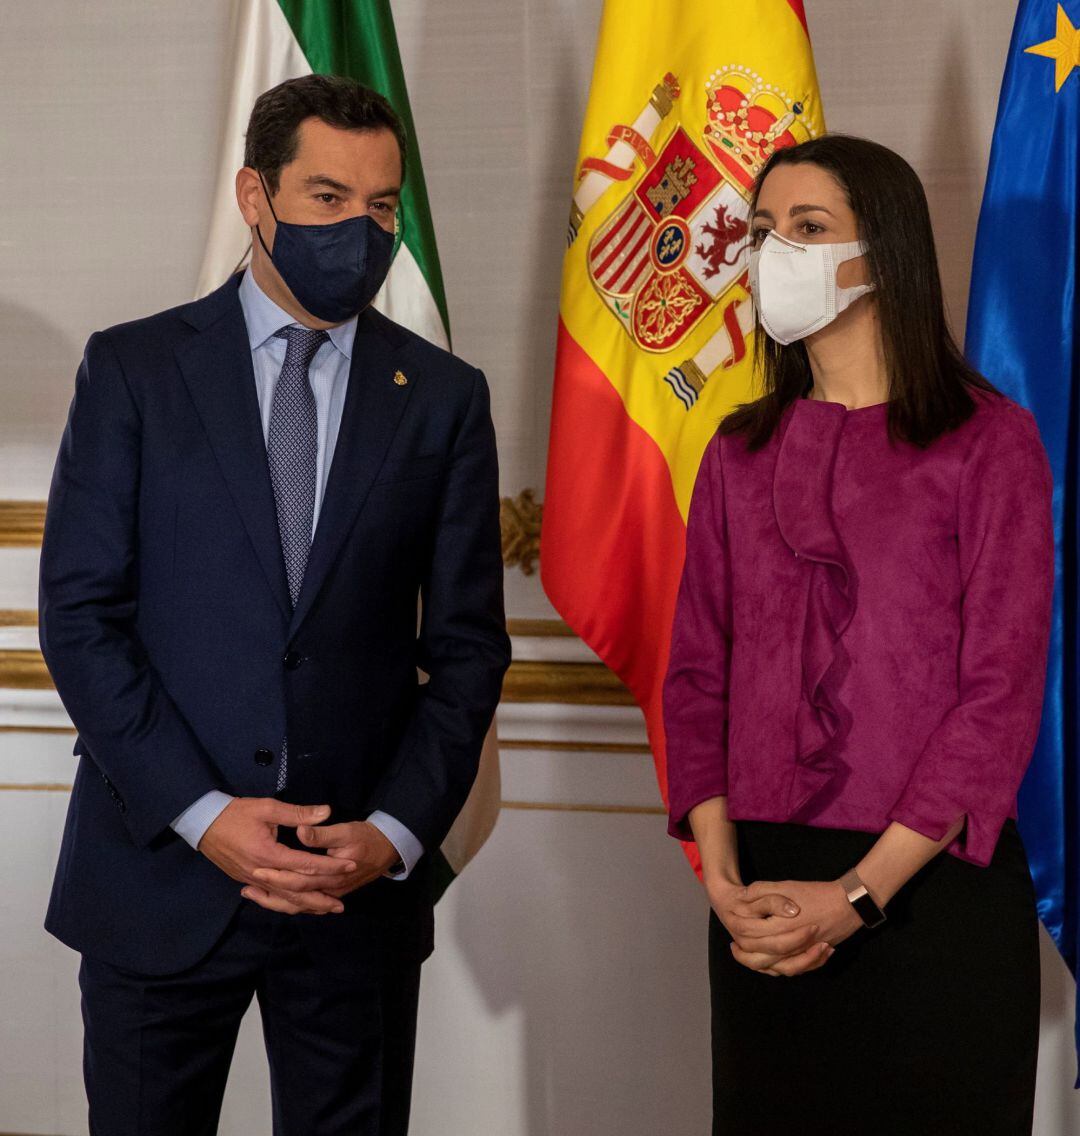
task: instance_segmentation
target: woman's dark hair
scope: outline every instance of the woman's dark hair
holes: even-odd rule
[[[830,134],[775,152],[760,172],[751,200],[752,216],[765,178],[778,166],[811,163],[829,172],[844,192],[855,215],[859,237],[868,243],[866,258],[877,304],[889,383],[889,435],[924,447],[971,416],[976,407],[968,388],[996,391],[995,387],[969,366],[948,329],[928,206],[923,188],[913,168],[901,156],[874,142],[840,134]],[[770,338],[759,325],[755,337],[755,364],[764,381],[764,395],[726,415],[719,428],[721,433],[745,433],[750,450],[760,448],[770,439],[786,407],[809,392],[813,380],[806,347],[800,340],[784,347]]]
[[[253,106],[246,135],[244,164],[262,173],[272,193],[278,191],[281,169],[295,158],[298,146],[298,127],[306,118],[315,117],[335,128],[362,131],[390,130],[394,135],[400,149],[403,179],[405,172],[407,141],[404,126],[388,100],[375,91],[351,79],[337,76],[312,74],[285,81],[260,95]]]

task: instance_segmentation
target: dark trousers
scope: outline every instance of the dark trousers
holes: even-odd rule
[[[254,995],[259,1002],[270,1069],[274,1136],[405,1136],[408,1128],[420,969],[417,963],[383,974],[357,973],[350,978],[315,965],[306,949],[296,919],[244,903],[212,953],[190,970],[160,978],[136,974],[84,956],[80,972],[85,1033],[84,1068],[92,1136],[214,1136],[239,1025]]]

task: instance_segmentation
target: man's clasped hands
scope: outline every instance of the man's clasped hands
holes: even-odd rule
[[[234,798],[210,825],[199,844],[199,851],[230,877],[245,885],[240,894],[266,909],[287,914],[340,914],[344,909],[342,897],[382,876],[399,858],[391,840],[366,820],[324,825],[330,814],[329,805],[299,806],[268,798]],[[307,852],[286,847],[277,840],[278,826],[295,827],[300,843],[319,852]]]

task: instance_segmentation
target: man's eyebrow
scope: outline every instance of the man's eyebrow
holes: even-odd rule
[[[398,184],[391,187],[383,189],[369,195],[369,200],[385,197],[396,196],[400,196],[401,188]]]
[[[306,187],[325,186],[344,195],[350,195],[353,191],[352,187],[346,185],[327,175],[320,174],[307,177],[304,183]]]

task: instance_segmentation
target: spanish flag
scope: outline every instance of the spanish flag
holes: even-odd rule
[[[546,594],[571,627],[627,685],[644,712],[662,794],[667,800],[661,698],[675,600],[684,557],[686,516],[701,455],[724,414],[755,396],[751,362],[752,311],[748,287],[749,199],[755,177],[772,151],[820,135],[824,122],[802,0],[748,0],[727,3],[606,0],[580,150],[564,263],[541,553],[541,575]]]

